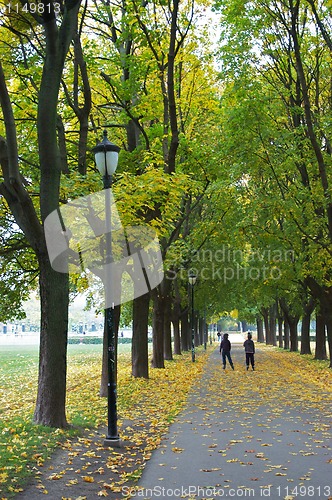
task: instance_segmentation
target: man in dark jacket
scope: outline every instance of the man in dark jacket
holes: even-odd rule
[[[226,367],[226,358],[228,359],[229,363],[233,370],[234,370],[234,366],[232,360],[230,352],[231,350],[231,344],[229,340],[228,339],[228,335],[229,334],[225,333],[221,342],[220,347],[220,353],[222,354],[223,368],[224,370]]]
[[[254,367],[255,362],[254,358],[255,348],[254,342],[253,342],[251,333],[249,331],[248,333],[248,337],[244,344],[246,359],[246,367],[247,371],[249,368],[249,364],[251,364],[252,370],[256,369]]]

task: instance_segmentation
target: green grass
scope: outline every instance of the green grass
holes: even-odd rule
[[[12,346],[1,346],[0,355],[0,374],[1,386],[4,387],[10,386],[14,383],[16,378],[19,373],[23,373],[27,376],[32,375],[34,371],[38,369],[38,346],[24,346],[20,347]]]

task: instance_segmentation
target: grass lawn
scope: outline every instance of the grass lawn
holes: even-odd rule
[[[2,492],[2,484],[15,483],[18,477],[22,478],[31,473],[33,466],[42,464],[60,440],[64,438],[66,433],[61,430],[50,429],[46,427],[33,425],[32,421],[37,389],[39,346],[8,346],[1,346],[0,355],[0,416],[0,492]],[[69,347],[68,365],[69,377],[72,387],[76,378],[84,367],[100,366],[101,352],[101,346],[87,345],[74,345]],[[73,420],[85,420],[85,416],[79,409],[76,414],[72,411]],[[78,431],[74,429],[69,431],[70,434]],[[82,372],[82,385],[84,377]]]

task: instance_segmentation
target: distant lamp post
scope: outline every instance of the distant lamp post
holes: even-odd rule
[[[119,147],[109,141],[107,137],[107,131],[104,129],[103,140],[92,149],[95,156],[96,165],[103,179],[103,185],[105,192],[105,223],[106,227],[105,240],[106,245],[104,289],[105,297],[104,324],[104,329],[107,333],[108,359],[107,368],[108,366],[108,422],[107,435],[104,441],[105,446],[120,447],[120,440],[117,427],[116,384],[116,359],[115,354],[116,350],[115,341],[114,314],[114,303],[111,303],[111,281],[112,279],[110,265],[113,261],[112,248],[111,219],[111,194],[110,190],[112,183],[112,177],[116,170],[118,162]]]
[[[193,271],[190,271],[188,278],[191,289],[191,332],[192,352],[192,362],[195,362],[195,329],[194,308],[194,287],[196,283],[197,277]]]
[[[204,348],[206,351],[207,347],[208,333],[206,319],[206,306],[204,301],[204,319],[203,328],[204,344]]]

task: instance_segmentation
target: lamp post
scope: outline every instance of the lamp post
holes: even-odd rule
[[[114,316],[114,303],[111,303],[111,281],[112,279],[110,266],[113,261],[112,248],[111,219],[111,193],[112,177],[116,170],[118,161],[119,147],[112,143],[107,138],[107,131],[104,129],[104,136],[102,142],[96,145],[92,150],[95,156],[96,165],[103,179],[103,184],[105,195],[105,223],[106,227],[105,238],[106,249],[105,262],[104,290],[105,296],[104,323],[104,330],[107,336],[107,347],[108,389],[107,399],[108,407],[108,421],[107,434],[103,444],[106,446],[120,447],[120,441],[117,426],[116,385],[116,359],[115,354],[116,350],[115,341]]]
[[[192,351],[192,362],[195,362],[195,330],[194,309],[194,286],[196,282],[197,278],[193,271],[190,271],[188,278],[191,289],[191,331]]]
[[[204,331],[203,329],[204,341],[204,350],[208,349],[207,348],[207,339],[208,335],[206,319],[206,305],[204,300],[204,321],[203,325]]]

